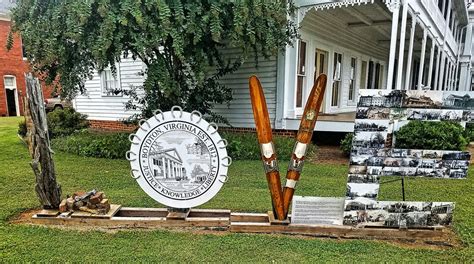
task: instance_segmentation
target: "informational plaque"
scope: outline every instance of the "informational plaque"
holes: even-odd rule
[[[329,197],[314,197],[294,196],[292,204],[292,209],[291,224],[303,224],[326,225],[343,225],[343,218],[345,198],[343,197],[339,198]]]

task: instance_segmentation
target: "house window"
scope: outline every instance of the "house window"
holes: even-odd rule
[[[303,101],[303,89],[306,77],[306,71],[305,73],[306,67],[305,68],[306,60],[306,42],[300,40],[298,44],[298,61],[297,76],[296,97],[296,107],[298,108],[302,107]]]
[[[354,100],[355,96],[355,89],[356,91],[355,83],[357,71],[357,66],[356,68],[357,63],[357,59],[355,58],[351,58],[351,64],[349,84],[349,100],[352,101]]]
[[[334,57],[333,78],[333,82],[332,93],[331,106],[338,106],[339,104],[339,99],[341,83],[342,69],[342,54],[338,53],[334,53]]]
[[[367,89],[380,89],[382,88],[383,74],[383,67],[380,63],[376,63],[372,61],[369,61],[369,64],[367,78]]]
[[[4,83],[5,89],[16,89],[16,84],[15,77],[13,76],[4,76]]]
[[[101,77],[101,86],[102,96],[122,96],[121,82],[120,77],[120,69],[119,64],[116,64],[116,73],[115,77],[112,71],[109,67],[103,70],[100,75]]]

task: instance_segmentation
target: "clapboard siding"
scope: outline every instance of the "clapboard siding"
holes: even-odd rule
[[[88,114],[88,119],[93,120],[113,120],[113,121],[126,119],[137,112],[135,111],[130,111],[125,109],[125,103],[128,103],[129,98],[125,96],[118,97],[112,96],[103,96],[101,92],[101,82],[100,75],[96,72],[91,80],[87,80],[85,84],[86,93],[75,98],[75,103],[74,101],[76,110],[84,114]],[[128,89],[133,86],[143,86],[144,77],[140,74],[143,72],[143,63],[138,60],[135,61],[130,58],[123,58],[119,65],[121,85],[122,89]]]
[[[221,79],[221,83],[232,89],[233,99],[230,105],[224,104],[215,106],[215,112],[227,118],[231,125],[235,127],[253,127],[254,123],[248,87],[248,80],[249,76],[254,74],[258,76],[264,88],[272,125],[275,118],[276,108],[276,73],[277,65],[276,58],[268,59],[258,58],[258,66],[256,68],[254,59],[250,59],[246,62],[242,64],[239,70]],[[128,100],[126,96],[120,97],[103,96],[101,93],[101,80],[99,74],[95,73],[92,79],[86,81],[85,86],[87,91],[85,95],[78,96],[75,100],[75,106],[78,111],[87,115],[90,120],[122,120],[131,116],[136,111],[129,111],[125,109],[125,104]],[[143,70],[143,64],[140,60],[135,61],[129,58],[123,59],[120,65],[120,76],[122,88],[126,89],[132,86],[141,86],[145,78],[140,74]],[[229,58],[234,57],[239,54],[238,49],[229,49],[222,52]]]
[[[220,83],[232,89],[233,100],[229,104],[223,104],[215,105],[215,112],[225,117],[233,127],[255,127],[254,122],[248,84],[248,79],[251,75],[255,75],[259,78],[264,90],[269,113],[272,126],[274,126],[274,122],[276,114],[276,98],[277,76],[277,58],[272,58],[268,59],[262,58],[258,58],[258,62],[257,67],[254,59],[250,59],[243,64],[237,71],[222,78]],[[238,54],[238,50],[234,49],[230,49],[222,52],[227,55],[233,55]]]

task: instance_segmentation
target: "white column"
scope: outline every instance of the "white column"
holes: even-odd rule
[[[166,178],[167,178],[166,171],[165,159],[163,155],[162,160],[162,165],[163,177]]]
[[[416,17],[415,17],[412,15],[410,38],[408,53],[407,64],[406,75],[405,82],[405,86],[403,90],[412,88],[414,87],[409,87],[410,82],[412,73],[411,71],[412,61],[413,52],[414,38],[416,26]]]
[[[440,46],[438,46],[438,49],[436,63],[435,75],[434,82],[434,90],[438,90],[438,84],[440,72],[441,50],[442,47]]]
[[[461,56],[460,60],[460,64],[459,87],[459,91],[468,91],[470,90],[471,82],[471,74],[470,67],[471,61],[468,59],[470,56],[472,45],[472,37],[473,33],[472,24],[468,24],[466,27],[465,43],[463,53]]]
[[[426,48],[427,36],[427,29],[425,28],[424,27],[423,32],[422,47],[421,52],[419,69],[418,76],[417,90],[421,90],[423,81],[423,79],[422,81],[424,69],[425,59]]]
[[[443,90],[447,88],[444,85],[444,80],[446,64],[446,60],[447,60],[445,52],[443,47],[443,49],[441,54],[440,71],[438,85],[438,89],[436,90]]]
[[[402,14],[402,19],[400,31],[399,55],[398,60],[398,66],[396,82],[396,90],[401,90],[402,86],[402,82],[404,58],[405,43],[406,27],[407,20],[408,6],[407,1],[403,1]]]
[[[168,158],[167,162],[168,166],[168,175],[170,179],[172,177],[171,170],[171,162]]]
[[[432,39],[432,45],[430,55],[430,59],[428,73],[427,85],[431,88],[433,88],[432,78],[432,74],[434,61],[434,55],[436,44],[436,40],[433,36]]]
[[[443,43],[442,47],[443,47],[442,53],[441,66],[441,72],[439,76],[438,90],[446,89],[447,88],[442,86],[445,84],[444,79],[445,74],[444,73],[446,64],[445,62],[446,58],[445,49],[446,38],[447,32],[449,28],[449,23],[451,12],[452,0],[447,0],[448,4],[447,10],[445,27],[443,37]]]
[[[394,8],[392,16],[391,38],[390,43],[389,59],[388,66],[387,83],[387,87],[388,91],[393,89],[392,85],[394,77],[394,71],[395,67],[394,63],[395,63],[397,36],[398,25],[399,13],[399,6],[398,6]]]

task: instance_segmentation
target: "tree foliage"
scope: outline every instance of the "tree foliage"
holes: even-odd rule
[[[85,92],[84,83],[96,70],[100,71],[109,66],[116,73],[115,63],[128,56],[142,60],[147,67],[145,71],[144,94],[132,89],[126,92],[132,96],[128,107],[141,109],[144,117],[150,116],[152,110],[160,108],[166,110],[177,103],[187,110],[195,109],[208,114],[214,103],[222,103],[232,99],[231,90],[218,83],[221,77],[236,70],[245,59],[261,56],[268,58],[275,55],[296,36],[296,27],[288,18],[293,11],[293,5],[285,1],[241,0],[228,1],[220,0],[78,0],[20,0],[11,14],[14,22],[13,31],[21,33],[28,57],[35,71],[45,77],[48,82],[59,80],[62,96],[73,97],[79,92]],[[221,51],[228,48],[238,49],[231,58],[224,55]]]

